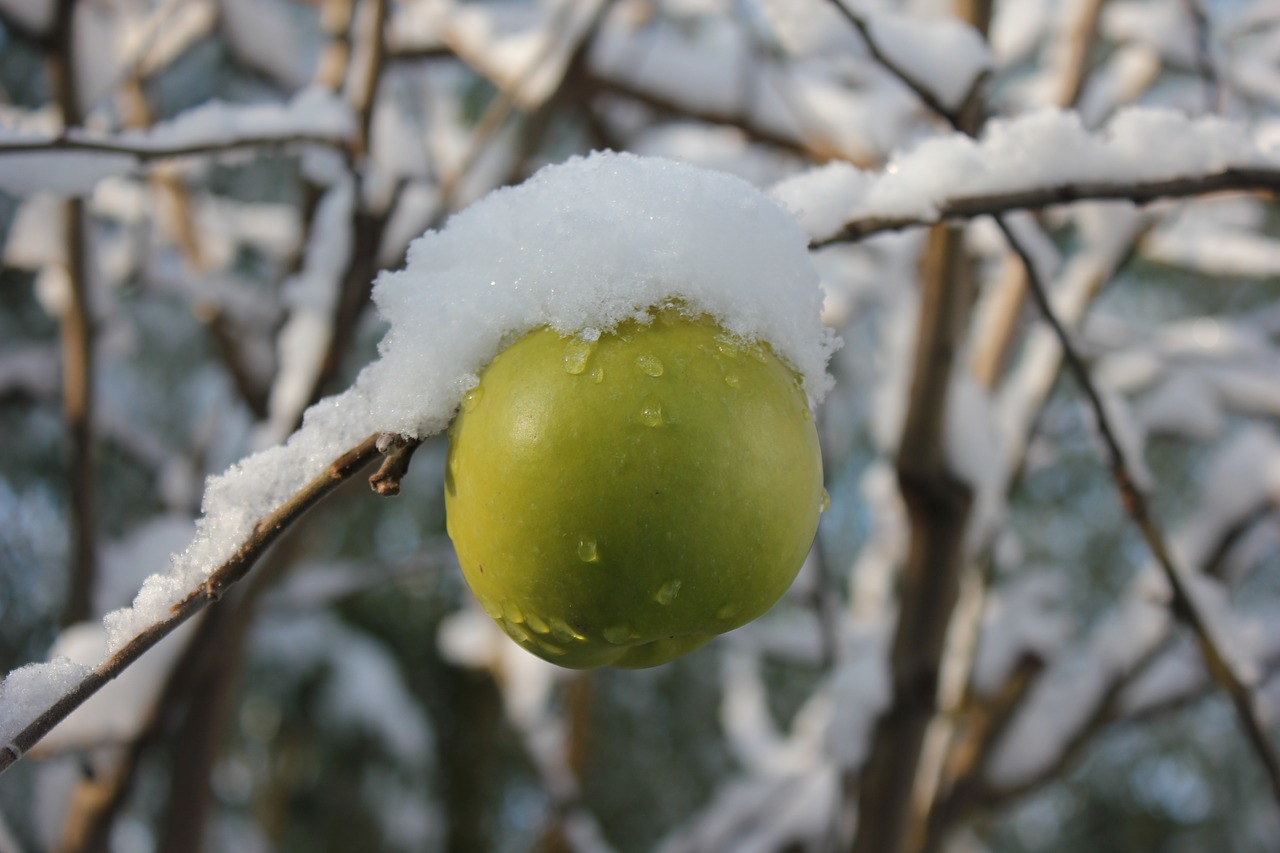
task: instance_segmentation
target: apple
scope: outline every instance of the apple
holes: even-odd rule
[[[761,615],[781,597],[794,579],[814,538],[825,497],[817,432],[799,377],[766,345],[733,337],[708,316],[690,316],[677,307],[665,307],[590,340],[537,329],[505,349],[483,371],[478,385],[467,393],[452,425],[445,480],[447,523],[467,582],[486,611],[512,639],[537,656],[566,667],[647,667],[665,662]]]

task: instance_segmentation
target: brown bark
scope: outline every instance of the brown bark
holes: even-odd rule
[[[852,849],[857,853],[893,853],[906,849],[917,769],[925,733],[936,709],[941,656],[964,562],[963,539],[971,504],[971,489],[952,475],[945,457],[945,430],[948,395],[957,349],[970,312],[972,284],[959,229],[941,226],[931,232],[923,268],[920,317],[908,411],[898,455],[898,479],[906,507],[911,533],[901,584],[899,616],[891,652],[892,702],[876,725],[859,795],[857,832]]]

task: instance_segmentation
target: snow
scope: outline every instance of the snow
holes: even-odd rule
[[[228,145],[242,139],[263,140],[286,140],[293,137],[305,136],[338,139],[348,136],[354,130],[354,118],[348,106],[336,95],[322,87],[312,86],[300,90],[286,103],[239,104],[211,101],[181,113],[170,121],[158,123],[149,130],[124,132],[117,137],[121,144],[147,151]]]
[[[441,26],[439,38],[457,54],[516,101],[524,109],[533,109],[546,101],[559,85],[574,50],[601,9],[602,0],[552,0],[535,4],[494,2],[457,7]]]
[[[308,402],[323,363],[333,332],[332,325],[352,247],[352,216],[354,205],[354,184],[345,178],[326,191],[317,206],[301,269],[283,283],[282,301],[289,309],[289,315],[277,338],[278,369],[271,387],[268,403],[268,422],[264,425],[260,439],[264,444],[274,444],[288,436]]]
[[[905,70],[949,109],[959,108],[980,74],[992,67],[993,60],[984,39],[974,28],[955,18],[930,18],[858,7],[854,12],[866,25],[879,50],[895,65]],[[788,52],[797,57],[839,58],[869,52],[852,23],[834,9],[828,0],[758,0],[761,11],[777,38]]]
[[[200,622],[198,618],[185,623],[161,641],[116,678],[108,682],[87,701],[69,715],[32,749],[32,754],[45,755],[88,749],[99,745],[129,743],[149,724],[154,706],[163,691],[167,677]],[[107,639],[103,624],[85,622],[70,626],[61,632],[49,653],[55,658],[62,656],[86,667],[92,667],[102,658]]]
[[[960,108],[979,76],[991,68],[993,61],[983,37],[971,26],[957,19],[923,19],[885,12],[869,16],[868,27],[872,39],[891,62],[909,73],[913,79],[938,98],[944,107],[951,110]]]
[[[17,734],[92,673],[91,667],[76,662],[65,656],[57,656],[48,662],[28,664],[9,673],[0,685],[0,749],[18,750],[11,742]]]
[[[993,401],[987,391],[972,378],[964,364],[958,364],[948,394],[944,443],[949,469],[972,488],[974,501],[966,536],[967,547],[971,549],[986,539],[987,534],[995,529],[1004,516],[1005,490],[1008,474],[1005,467],[1004,446],[1000,438]]]
[[[817,240],[829,238],[850,221],[900,217],[921,222],[935,221],[948,202],[962,198],[1018,192],[1075,183],[1133,183],[1216,173],[1229,167],[1275,167],[1280,164],[1280,148],[1258,142],[1248,125],[1216,117],[1190,118],[1171,110],[1132,106],[1118,113],[1102,132],[1089,132],[1075,112],[1046,108],[1017,117],[990,121],[978,141],[959,133],[932,137],[893,157],[882,172],[858,177],[841,168],[826,167],[828,181],[807,173],[779,184],[773,191],[792,209],[804,211],[806,230]]]
[[[257,523],[339,455],[374,431],[424,437],[443,429],[484,365],[509,341],[542,325],[590,338],[655,306],[681,299],[691,312],[712,314],[731,334],[766,342],[796,369],[810,398],[818,402],[832,383],[824,367],[838,340],[821,323],[822,294],[803,231],[784,209],[740,179],[668,161],[598,153],[545,169],[521,186],[501,190],[451,219],[443,231],[426,233],[411,245],[405,270],[380,274],[373,297],[390,328],[380,347],[381,358],[363,372],[351,390],[313,406],[287,444],[262,451],[208,481],[195,537],[165,571],[148,577],[131,606],[107,615],[107,655],[119,650],[141,631],[160,620],[235,552]],[[46,668],[60,689],[31,700],[33,687],[6,687],[0,741],[10,739],[29,717],[7,709],[36,707],[67,685],[68,664],[24,668],[15,684],[31,685]]]
[[[1059,649],[1000,739],[988,768],[991,781],[999,787],[1013,787],[1052,766],[1081,728],[1086,725],[1112,683],[1126,676],[1131,669],[1168,634],[1171,620],[1161,594],[1167,589],[1154,566],[1148,566],[1135,580],[1122,599],[1086,639]]]
[[[1051,660],[1057,651],[1073,638],[1076,628],[1074,621],[1061,608],[1067,592],[1064,575],[1047,572],[1030,572],[1005,583],[990,593],[983,614],[983,623],[972,675],[974,688],[983,695],[996,695],[1023,655],[1032,654],[1045,661]]]
[[[129,173],[139,167],[138,157],[128,153],[42,150],[29,152],[4,152],[3,145],[36,142],[50,142],[48,138],[12,133],[0,128],[0,190],[18,195],[41,193],[68,196],[84,195],[90,193],[98,182],[106,178]]]

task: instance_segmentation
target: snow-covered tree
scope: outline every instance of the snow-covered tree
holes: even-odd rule
[[[1260,0],[235,0],[0,0],[0,437],[0,718],[0,851],[341,849],[769,851],[1265,850],[1280,836],[1280,237],[1280,7]],[[657,669],[568,671],[536,659],[503,636],[465,587],[445,527],[446,427],[496,352],[542,325],[589,340],[640,310],[674,301],[712,315],[736,336],[763,341],[793,368],[816,414],[829,499],[811,552],[786,598],[761,618]],[[373,496],[342,484],[372,470]]]

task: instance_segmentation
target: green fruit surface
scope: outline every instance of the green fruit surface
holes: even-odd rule
[[[572,669],[608,665],[640,668],[665,662],[761,615],[781,597],[794,579],[813,540],[824,497],[818,435],[798,377],[766,347],[734,339],[712,321],[665,308],[648,323],[628,322],[593,343],[540,329],[512,344],[487,367],[452,425],[446,476],[447,525],[468,584],[491,617],[521,646],[547,660]]]

